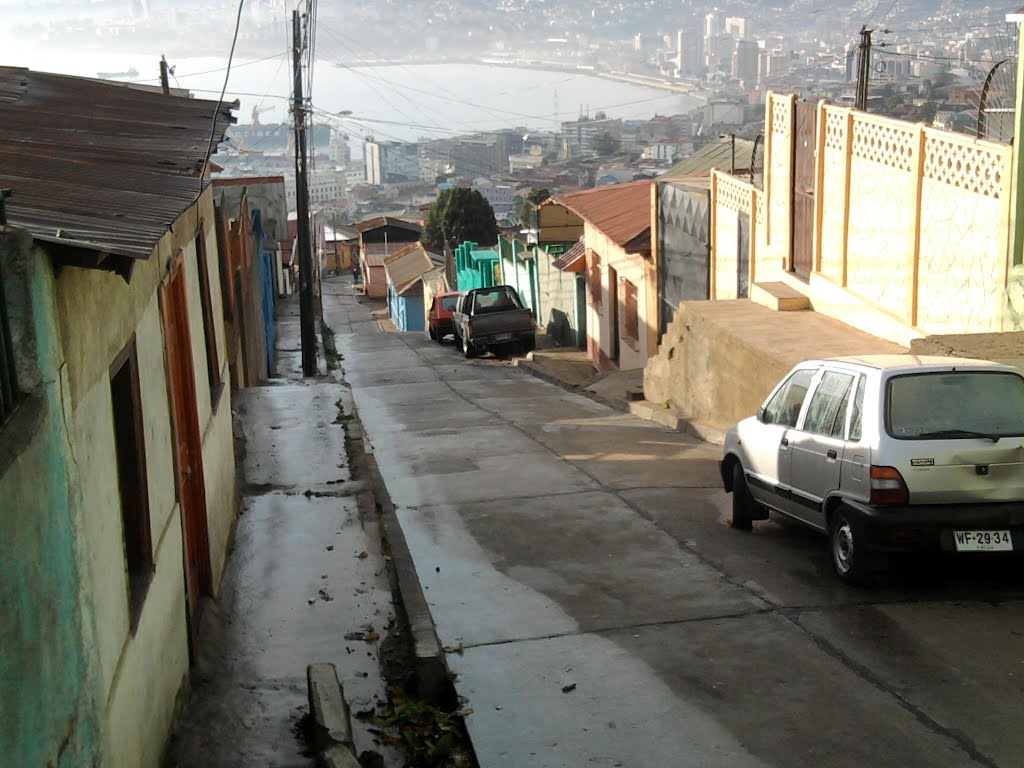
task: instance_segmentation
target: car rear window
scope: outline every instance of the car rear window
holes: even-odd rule
[[[955,439],[976,436],[993,437],[1024,434],[1024,378],[1011,372],[943,371],[897,376],[889,380],[887,395],[886,428],[890,435],[899,439]]]
[[[441,304],[442,310],[447,311],[454,311],[458,301],[458,297],[456,296],[454,297],[449,297],[442,299]]]

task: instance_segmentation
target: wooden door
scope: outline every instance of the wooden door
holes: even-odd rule
[[[198,417],[194,367],[189,329],[184,262],[179,256],[174,262],[160,293],[166,348],[166,361],[171,408],[177,490],[183,530],[187,611],[191,642],[195,643],[201,596],[212,594],[212,581],[200,429]]]
[[[798,100],[795,105],[793,161],[792,233],[790,269],[800,278],[808,279],[813,267],[813,233],[815,206],[814,200],[815,190],[816,104]]]
[[[609,359],[618,365],[620,353],[619,345],[620,339],[619,325],[620,309],[619,304],[620,298],[617,271],[609,266],[608,273],[609,286],[608,291],[609,344],[608,351]]]

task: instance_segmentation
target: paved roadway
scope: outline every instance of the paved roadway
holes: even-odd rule
[[[1024,766],[1024,578],[1020,562],[990,559],[908,563],[871,591],[846,587],[832,576],[823,537],[771,521],[749,534],[727,528],[728,498],[719,488],[716,448],[620,413],[491,361],[466,361],[452,348],[414,334],[383,334],[344,284],[327,283],[325,305],[360,419],[398,512],[441,642],[465,648],[446,657],[472,713],[465,719],[481,766],[780,766],[943,766]]]

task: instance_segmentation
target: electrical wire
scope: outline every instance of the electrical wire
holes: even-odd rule
[[[213,151],[217,125],[220,112],[228,84],[241,21],[242,12],[245,0],[239,0],[236,22],[228,59],[223,87],[214,112],[209,142],[199,180],[199,191],[197,195],[197,199],[202,193],[210,156]]]

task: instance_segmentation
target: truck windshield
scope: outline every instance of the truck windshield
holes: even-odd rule
[[[927,373],[898,376],[889,380],[887,397],[886,426],[890,435],[898,439],[959,439],[977,437],[993,439],[1013,435],[1024,435],[1024,378],[1012,372],[958,371],[938,371]]]
[[[505,288],[497,288],[488,290],[477,290],[475,298],[474,311],[478,313],[495,312],[518,308],[518,304],[514,299],[512,294]]]

